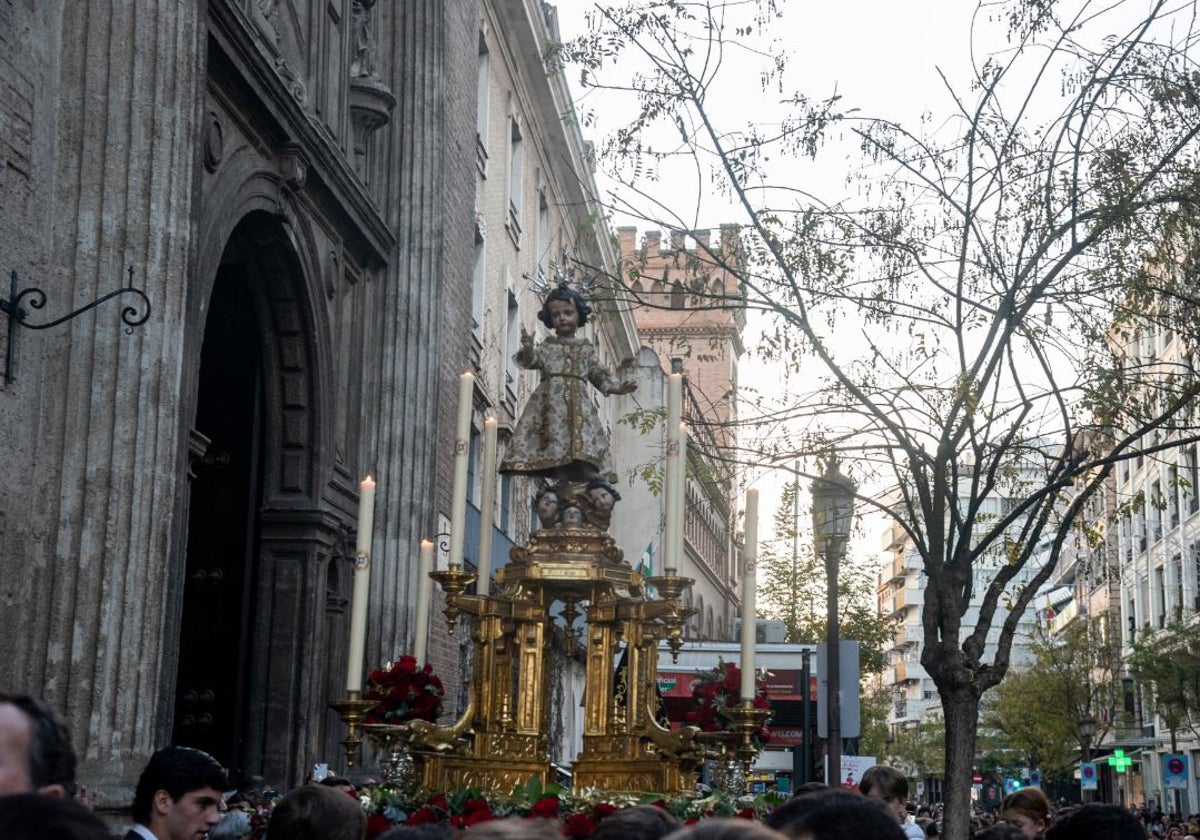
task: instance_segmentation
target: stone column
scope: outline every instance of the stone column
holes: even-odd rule
[[[153,301],[150,321],[128,336],[119,321],[119,304],[109,303],[51,331],[18,335],[27,365],[20,409],[36,430],[30,460],[21,467],[29,493],[10,514],[21,529],[23,573],[11,581],[13,613],[6,612],[6,625],[20,630],[0,644],[0,661],[10,662],[9,679],[20,689],[41,694],[67,715],[81,760],[80,776],[94,784],[128,785],[169,731],[170,654],[182,563],[179,513],[188,456],[179,411],[184,288],[189,272],[194,157],[203,43],[198,4],[161,0],[125,4],[80,0],[62,4],[44,32],[48,90],[35,91],[36,102],[47,106],[34,114],[35,132],[48,140],[40,155],[40,191],[51,210],[45,230],[35,232],[48,244],[41,283],[50,298],[47,320],[127,282],[127,266]]]

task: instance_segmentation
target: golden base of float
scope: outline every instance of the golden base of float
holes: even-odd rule
[[[458,570],[431,573],[447,593],[447,623],[451,633],[463,614],[473,617],[473,670],[467,711],[450,726],[417,721],[407,724],[416,787],[425,792],[478,788],[506,795],[532,778],[544,784],[555,779],[548,754],[550,671],[547,655],[552,627],[551,604],[562,602],[567,631],[574,634],[575,619],[582,615],[586,622],[580,638],[586,649],[586,686],[584,694],[583,747],[572,768],[574,788],[693,795],[699,769],[707,757],[753,759],[736,734],[703,735],[693,726],[671,731],[656,720],[658,644],[665,640],[674,654],[681,648],[683,624],[695,610],[684,606],[680,597],[693,581],[673,574],[647,578],[630,567],[610,536],[595,527],[542,529],[531,536],[529,545],[513,548],[509,565],[498,571],[498,591],[489,597],[465,594],[474,576]],[[646,600],[646,584],[656,587],[658,599]]]

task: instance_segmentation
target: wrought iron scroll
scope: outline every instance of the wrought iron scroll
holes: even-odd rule
[[[6,346],[4,368],[4,381],[6,385],[13,383],[13,349],[15,332],[17,325],[32,330],[44,330],[63,324],[111,299],[122,295],[131,294],[141,299],[141,309],[137,303],[127,305],[121,309],[121,321],[126,325],[125,332],[130,335],[134,328],[143,325],[151,314],[151,303],[145,292],[133,286],[133,266],[128,269],[129,282],[127,286],[116,289],[83,306],[78,308],[59,318],[43,323],[30,323],[27,319],[30,314],[25,305],[34,310],[40,310],[46,305],[47,297],[44,291],[36,287],[30,287],[18,291],[19,279],[15,270],[11,273],[9,297],[0,299],[0,313],[7,314]]]

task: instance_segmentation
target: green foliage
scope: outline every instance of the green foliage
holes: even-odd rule
[[[1200,734],[1200,626],[1175,621],[1159,632],[1145,632],[1135,643],[1128,663],[1136,677],[1151,693],[1155,710],[1163,719],[1171,735],[1174,751],[1174,741],[1179,731],[1188,730]]]
[[[767,322],[754,360],[777,371],[785,396],[744,403],[739,419],[746,459],[776,465],[801,460],[811,481],[816,455],[837,452],[865,489],[861,500],[903,528],[926,574],[922,663],[938,685],[951,731],[947,743],[947,839],[965,838],[969,804],[967,783],[981,697],[1004,678],[1021,617],[1052,573],[1079,520],[1116,465],[1163,441],[1200,440],[1194,278],[1200,265],[1200,80],[1191,4],[1030,0],[988,4],[975,23],[1002,26],[1009,37],[992,52],[981,42],[972,83],[913,125],[860,113],[838,97],[812,97],[788,86],[786,53],[778,39],[805,22],[784,19],[785,4],[750,2],[647,2],[598,8],[587,34],[558,53],[579,67],[582,84],[630,94],[639,110],[601,145],[603,166],[628,188],[614,194],[614,210],[661,228],[690,229],[707,206],[666,207],[682,190],[658,182],[678,160],[695,179],[695,195],[720,195],[736,205],[741,234],[737,258],[709,253],[716,265],[735,272],[749,313]],[[770,583],[792,600],[777,600],[796,639],[806,636],[803,605],[820,590],[806,556],[780,545],[773,557],[792,564]],[[862,153],[833,198],[814,196],[800,174],[845,137]],[[734,84],[741,95],[759,92],[753,118],[728,107],[728,73],[749,65],[752,76]],[[1161,354],[1144,338],[1173,335],[1178,353]],[[787,4],[787,14],[804,14],[805,4]]]
[[[1049,638],[1039,624],[1039,634],[1032,644],[1033,661],[1011,671],[1003,682],[988,694],[981,724],[1001,736],[1004,745],[1021,756],[1026,766],[1039,766],[1050,771],[1064,771],[1076,761],[1083,746],[1079,722],[1086,714],[1091,716],[1097,728],[1091,743],[1098,743],[1107,731],[1102,721],[1102,710],[1114,709],[1121,661],[1119,639],[1105,635],[1097,623],[1078,618],[1058,636]]]

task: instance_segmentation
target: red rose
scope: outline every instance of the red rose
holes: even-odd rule
[[[610,803],[602,802],[595,806],[595,815],[597,819],[602,819],[611,815],[619,810],[616,806]]]
[[[543,818],[557,818],[559,811],[559,801],[557,797],[553,796],[544,796],[536,801],[531,807],[529,816]]]
[[[494,816],[489,809],[480,809],[466,812],[463,817],[463,827],[468,827],[483,822],[493,820]]]
[[[692,817],[688,819],[684,822],[684,826],[688,826],[697,825],[699,822],[699,818]]]
[[[585,838],[590,836],[595,828],[595,823],[590,818],[583,814],[579,813],[574,813],[566,821],[563,828],[563,834],[568,837],[575,838]]]
[[[438,815],[430,806],[423,806],[409,815],[406,824],[411,825],[419,825],[438,822]]]
[[[661,799],[656,800],[650,804],[661,809],[666,810],[668,806],[666,800],[659,798]]]
[[[368,815],[366,833],[368,837],[376,837],[389,830],[392,826],[391,822],[385,817],[379,814]]]
[[[754,820],[758,817],[753,807],[747,807],[736,812],[734,816],[737,818],[749,820]]]
[[[487,800],[483,798],[473,798],[468,800],[464,803],[463,810],[464,814],[469,814],[481,811],[487,812],[490,816],[491,811],[490,806]]]
[[[449,812],[451,809],[450,803],[444,794],[438,793],[430,798],[427,802],[427,806]]]

